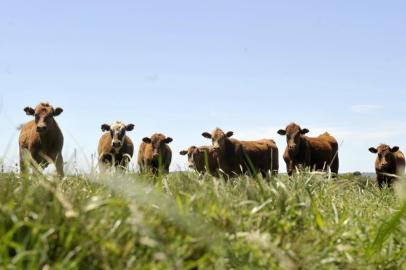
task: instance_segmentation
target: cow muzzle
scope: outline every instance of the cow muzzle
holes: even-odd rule
[[[113,142],[112,145],[114,148],[120,148],[121,146],[121,142],[117,141],[119,142]]]
[[[288,145],[288,152],[291,154],[296,154],[297,152],[297,146],[296,144],[294,145]]]
[[[294,151],[296,148],[296,144],[292,144],[288,146],[288,148],[290,151]]]
[[[389,164],[387,163],[382,163],[378,166],[379,168],[379,170],[383,170],[387,169]]]
[[[39,125],[36,127],[36,131],[40,133],[44,133],[47,129],[48,128],[44,125]]]

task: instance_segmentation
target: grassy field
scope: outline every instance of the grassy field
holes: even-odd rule
[[[379,190],[374,179],[360,176],[343,175],[337,180],[328,180],[322,176],[303,173],[290,179],[282,175],[267,182],[247,177],[241,177],[229,183],[209,177],[202,178],[193,173],[174,173],[163,177],[155,178],[133,174],[125,175],[99,175],[71,176],[61,181],[35,174],[28,179],[12,174],[0,174],[0,269],[344,269],[406,269],[406,204],[402,202],[402,194],[389,189]]]

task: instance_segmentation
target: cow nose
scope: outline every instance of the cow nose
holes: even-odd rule
[[[289,150],[294,150],[296,147],[296,145],[289,145]]]
[[[121,143],[119,142],[113,142],[112,146],[113,144],[113,147],[120,147],[121,145]]]
[[[36,132],[42,132],[46,131],[46,126],[37,126],[36,130],[38,131]]]
[[[192,169],[193,167],[194,169],[194,165],[193,164],[189,164],[188,167]]]
[[[153,158],[158,158],[159,156],[159,154],[158,153],[154,153],[153,156]]]

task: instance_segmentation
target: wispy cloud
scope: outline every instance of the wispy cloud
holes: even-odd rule
[[[370,114],[381,110],[385,107],[381,105],[369,104],[357,104],[359,105],[355,105],[351,106],[351,111],[355,113],[362,114]]]

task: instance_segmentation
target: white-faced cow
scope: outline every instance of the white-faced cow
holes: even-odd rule
[[[63,134],[54,118],[63,112],[63,108],[54,108],[48,103],[43,102],[36,106],[35,109],[27,106],[24,110],[27,115],[34,117],[34,120],[28,122],[22,126],[19,138],[20,160],[20,169],[23,174],[27,172],[27,164],[29,163],[30,157],[43,168],[46,168],[50,163],[54,163],[58,174],[61,178],[64,175],[62,151],[64,140]]]
[[[371,153],[378,154],[375,163],[375,168],[377,176],[377,180],[380,188],[382,188],[385,184],[389,186],[399,177],[404,176],[405,170],[405,159],[404,154],[400,151],[398,146],[391,147],[385,144],[381,144],[376,148],[372,147],[368,149]]]
[[[132,140],[125,133],[134,130],[134,124],[130,124],[126,125],[120,121],[116,121],[110,125],[104,123],[101,127],[101,131],[105,132],[102,136],[99,141],[98,147],[99,163],[101,169],[104,170],[106,165],[117,166],[126,169],[133,155],[134,150],[134,146]]]
[[[338,144],[335,138],[328,133],[327,132],[317,137],[308,137],[304,135],[310,131],[305,128],[303,129],[298,125],[294,123],[290,123],[285,129],[281,129],[277,132],[284,137],[286,134],[287,146],[284,153],[284,159],[286,163],[288,175],[292,175],[295,169],[302,167],[308,167],[312,170],[326,171],[329,167],[336,177],[338,173],[339,165],[338,148]]]
[[[143,142],[141,143],[138,155],[138,163],[141,172],[151,172],[156,175],[162,172],[165,173],[169,173],[169,168],[171,163],[172,157],[172,152],[168,144],[174,140],[160,133],[154,133],[151,137],[147,137],[143,138]]]

